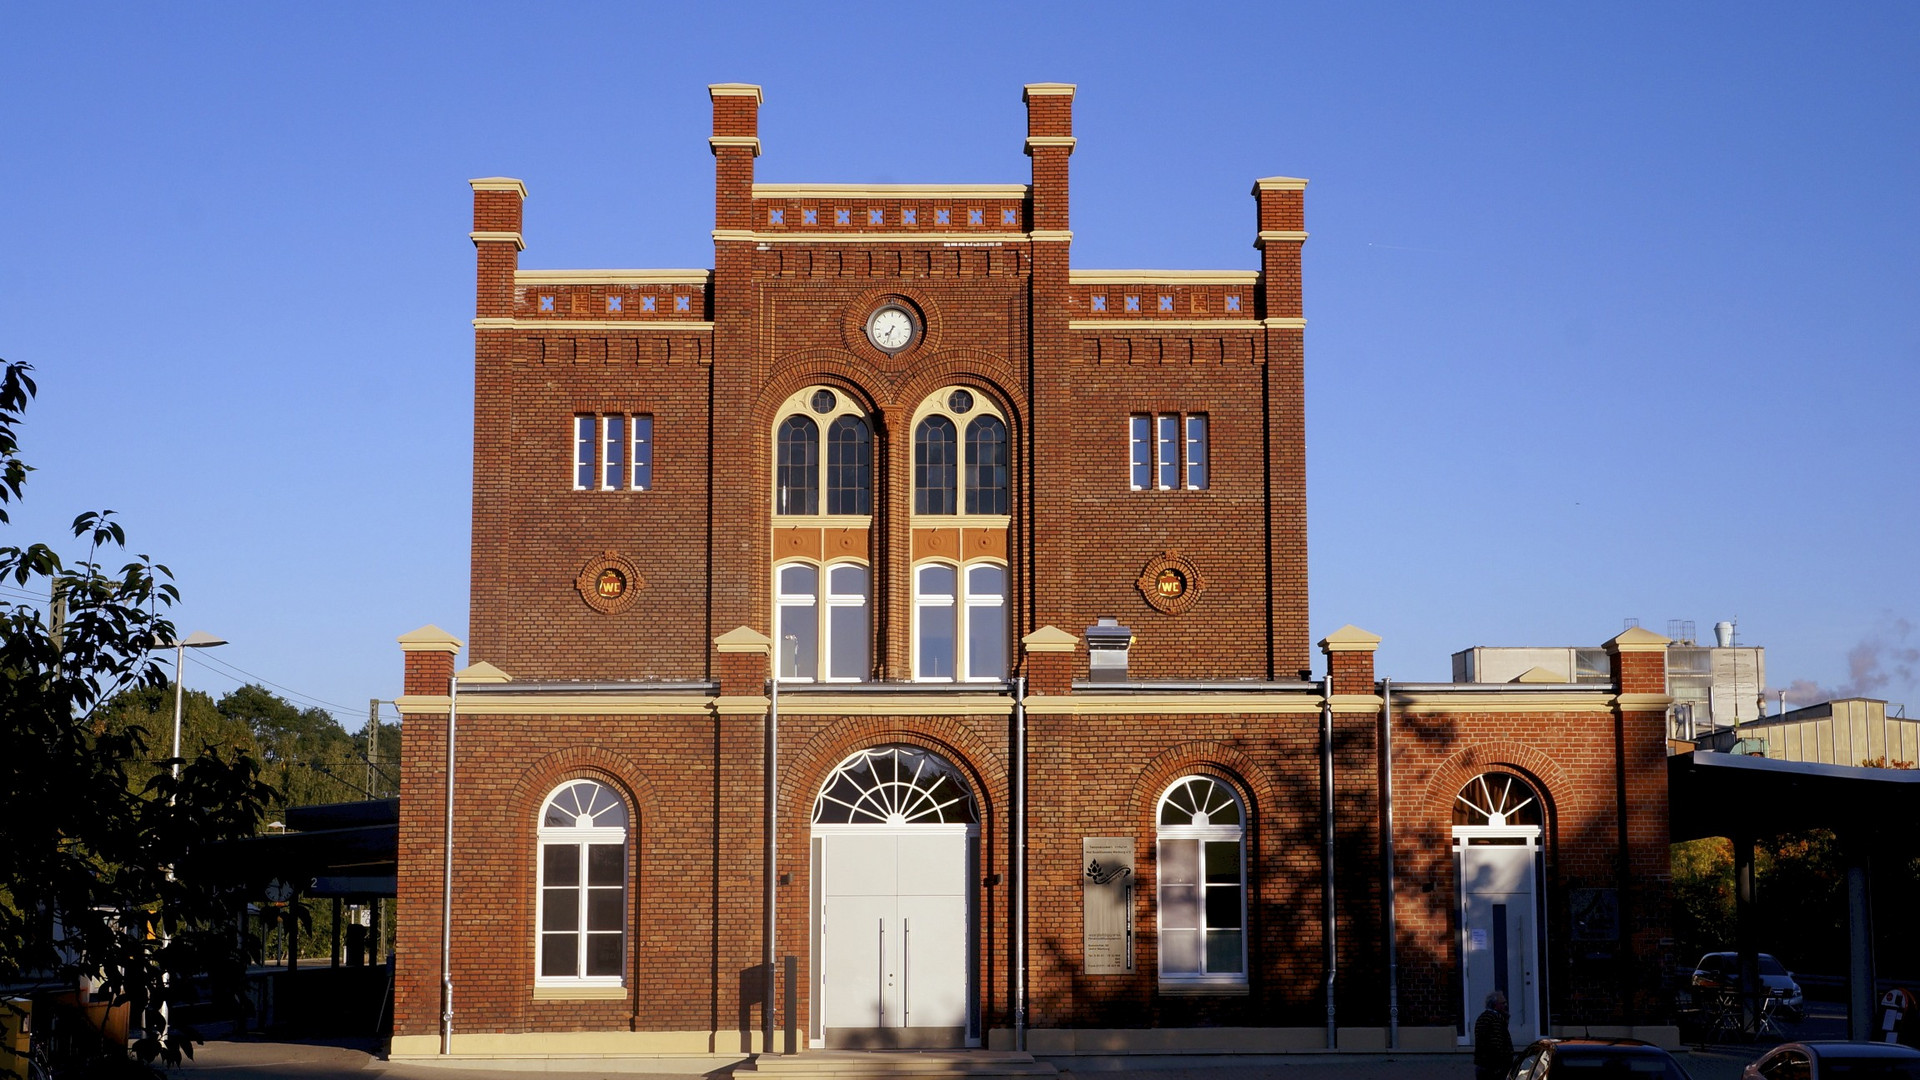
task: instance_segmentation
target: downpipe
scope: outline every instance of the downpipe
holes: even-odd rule
[[[1322,799],[1324,846],[1323,917],[1323,939],[1325,943],[1325,969],[1326,1049],[1337,1049],[1337,1018],[1336,989],[1338,968],[1336,932],[1335,859],[1332,679],[1330,671],[1323,681],[1323,695],[1321,715]]]
[[[449,707],[447,721],[445,765],[445,803],[441,954],[441,984],[440,1055],[450,1055],[452,1051],[453,989],[451,957],[453,849],[453,833],[455,806],[455,751],[458,675],[449,677]]]
[[[1014,729],[1015,816],[1013,868],[1016,884],[1013,897],[1014,995],[1014,1049],[1025,1052],[1027,1046],[1027,955],[1026,932],[1027,906],[1026,843],[1027,812],[1026,755],[1026,678],[1022,676],[1014,680],[1015,724]]]
[[[1381,795],[1384,823],[1384,872],[1383,909],[1388,961],[1388,1030],[1387,1047],[1390,1052],[1398,1050],[1399,1007],[1396,914],[1396,857],[1393,806],[1393,763],[1391,679],[1383,679],[1381,684],[1382,710],[1381,736],[1383,772],[1381,784]]]
[[[779,695],[778,674],[768,681],[769,708],[767,713],[764,830],[763,966],[765,974],[763,1012],[762,1053],[773,1054],[777,995],[775,974],[776,944],[777,859],[776,855]]]

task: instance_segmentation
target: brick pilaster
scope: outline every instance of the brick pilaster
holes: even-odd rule
[[[429,624],[398,638],[405,657],[404,696],[396,703],[401,712],[402,770],[400,789],[399,849],[409,854],[401,861],[397,881],[397,902],[406,916],[400,919],[396,931],[395,1035],[426,1035],[436,1030],[439,1007],[440,936],[444,839],[445,761],[448,695],[461,642],[445,631]]]
[[[1620,1006],[1624,1016],[1658,1019],[1664,1004],[1659,980],[1678,958],[1667,956],[1661,940],[1670,938],[1668,789],[1665,759],[1668,705],[1666,655],[1671,639],[1634,626],[1606,642],[1615,684],[1615,783],[1618,848],[1616,870],[1625,960],[1621,965]]]
[[[1326,657],[1335,695],[1371,694],[1375,692],[1374,657],[1380,638],[1356,627],[1348,625],[1322,639],[1319,645]]]
[[[1071,693],[1071,683],[1077,664],[1078,637],[1048,624],[1021,639],[1028,693],[1038,695],[1066,695]]]
[[[1261,277],[1255,312],[1263,319],[1266,342],[1265,391],[1268,440],[1266,448],[1268,513],[1269,638],[1271,678],[1306,677],[1309,667],[1304,380],[1304,329],[1300,249],[1305,239],[1303,203],[1306,179],[1275,177],[1258,180],[1253,189],[1257,215],[1256,247],[1261,253]]]
[[[1028,313],[1031,323],[1029,367],[1032,398],[1027,434],[1029,473],[1022,525],[1028,536],[1024,577],[1032,583],[1027,625],[1072,624],[1079,614],[1072,609],[1074,564],[1067,547],[1072,532],[1074,476],[1071,385],[1068,292],[1071,258],[1069,159],[1073,150],[1072,111],[1075,87],[1070,84],[1036,82],[1022,89],[1029,117],[1025,150],[1033,162],[1026,223],[1030,238],[1031,266]]]
[[[473,202],[472,238],[476,251],[474,468],[473,472],[470,577],[471,627],[483,627],[483,637],[474,644],[483,653],[490,654],[501,644],[485,638],[485,629],[500,625],[497,616],[507,603],[506,584],[511,557],[505,523],[512,518],[508,480],[511,475],[510,419],[512,404],[511,366],[514,334],[515,286],[519,252],[523,250],[523,207],[527,192],[521,180],[505,177],[470,179]]]

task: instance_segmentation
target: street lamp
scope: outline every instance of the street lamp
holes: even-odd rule
[[[176,649],[176,707],[173,724],[172,756],[173,762],[171,768],[172,777],[177,780],[180,768],[179,764],[184,695],[184,680],[183,675],[184,651],[189,648],[207,648],[228,644],[225,640],[202,631],[195,631],[183,639],[177,639],[172,643]]]

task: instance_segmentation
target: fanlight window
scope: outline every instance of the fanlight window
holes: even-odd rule
[[[1457,795],[1453,810],[1453,826],[1538,827],[1543,823],[1541,803],[1533,788],[1521,777],[1501,772],[1490,772],[1474,777]]]
[[[562,828],[609,828],[624,829],[627,823],[627,811],[624,803],[608,786],[592,781],[582,780],[561,788],[547,802],[541,824],[543,829]]]
[[[1159,975],[1163,985],[1197,987],[1240,987],[1246,984],[1247,960],[1243,808],[1233,790],[1223,782],[1207,776],[1189,776],[1176,781],[1161,799],[1157,832],[1158,868]]]
[[[628,811],[623,801],[611,788],[589,779],[562,784],[543,806],[539,828],[539,953],[536,982],[549,985],[621,986],[625,954]]]
[[[827,779],[814,806],[813,824],[865,824],[888,825],[940,824],[975,824],[978,820],[973,798],[964,777],[953,765],[924,750],[905,746],[888,746],[861,751],[842,762]]]
[[[1192,777],[1171,788],[1162,801],[1159,823],[1164,826],[1238,826],[1242,824],[1239,803],[1228,787],[1208,777]]]

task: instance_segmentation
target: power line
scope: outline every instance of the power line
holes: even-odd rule
[[[292,703],[317,708],[326,713],[343,727],[347,726],[342,717],[352,717],[358,720],[357,711],[304,693],[212,658],[193,653],[188,658],[212,672],[230,677],[239,677],[272,687],[299,700]]]

